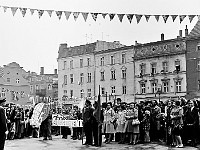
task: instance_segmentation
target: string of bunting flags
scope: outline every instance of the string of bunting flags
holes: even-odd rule
[[[153,17],[156,19],[157,23],[161,17],[165,23],[166,23],[170,16],[173,22],[177,19],[179,18],[180,23],[182,23],[187,16],[191,24],[192,21],[196,16],[199,17],[199,15],[161,15],[157,15],[139,14],[125,14],[107,13],[102,13],[84,12],[76,12],[66,11],[48,10],[34,9],[30,8],[12,7],[4,6],[0,6],[1,7],[3,8],[5,14],[9,8],[10,9],[14,17],[18,9],[20,11],[23,17],[25,17],[26,14],[28,9],[32,16],[35,12],[35,10],[38,14],[38,17],[41,18],[45,11],[46,12],[47,12],[50,18],[52,15],[54,11],[55,13],[59,20],[60,20],[63,14],[65,15],[66,20],[68,20],[70,16],[73,16],[74,20],[76,21],[80,15],[81,13],[82,15],[82,16],[86,23],[89,13],[92,17],[95,22],[100,14],[105,20],[106,15],[107,16],[108,16],[111,22],[112,21],[116,15],[121,23],[125,17],[125,15],[131,24],[134,16],[138,24],[140,22],[143,16],[144,16],[147,22],[148,22],[151,17]]]

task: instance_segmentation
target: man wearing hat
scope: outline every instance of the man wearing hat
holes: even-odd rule
[[[0,128],[1,126],[0,133],[0,150],[3,150],[4,148],[4,146],[6,138],[6,134],[8,133],[7,128],[6,118],[5,111],[3,107],[5,105],[6,99],[4,98],[0,98]]]
[[[92,107],[91,103],[88,99],[87,101],[86,99],[85,106],[83,109],[83,129],[85,133],[86,139],[86,143],[85,141],[84,145],[91,145],[93,144],[92,133],[92,125],[93,111],[94,111]]]

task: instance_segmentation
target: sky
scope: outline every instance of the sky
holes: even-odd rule
[[[183,30],[183,36],[186,24],[190,32],[199,18],[196,16],[190,24],[189,20],[187,16],[181,24],[178,17],[174,23],[170,16],[168,19],[166,24],[163,20],[160,16],[158,23],[153,15],[147,23],[144,15],[138,25],[134,16],[131,25],[126,17],[124,17],[122,23],[121,23],[116,15],[111,22],[108,15],[104,20],[100,14],[95,22],[90,14],[86,22],[85,22],[81,13],[76,21],[71,14],[67,21],[63,13],[60,21],[53,11],[51,18],[46,11],[39,20],[37,11],[32,16],[29,9],[23,18],[19,8],[14,17],[10,9],[5,12],[2,7],[0,7],[0,66],[6,65],[12,62],[16,62],[27,71],[30,71],[38,73],[40,72],[40,67],[44,67],[44,73],[53,73],[58,67],[57,61],[59,45],[62,43],[66,43],[70,46],[76,46],[94,42],[101,40],[112,42],[117,41],[125,45],[134,45],[136,41],[140,43],[146,43],[160,41],[161,32],[165,34],[165,39],[172,39],[177,37],[179,33],[179,30]],[[0,0],[0,6],[16,7],[21,7],[45,10],[81,12],[127,14],[163,15],[200,15],[200,0],[122,0]]]

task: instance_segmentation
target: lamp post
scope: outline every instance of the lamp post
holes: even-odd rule
[[[160,96],[162,92],[162,85],[160,84],[158,84],[157,91],[156,93],[159,95],[159,104],[160,102]]]

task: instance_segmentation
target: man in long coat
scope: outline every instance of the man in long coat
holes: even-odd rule
[[[7,129],[7,125],[5,111],[3,107],[6,101],[6,99],[0,99],[0,128],[1,126],[0,133],[0,150],[3,150],[4,148],[4,146],[6,138],[6,134],[8,133]]]

